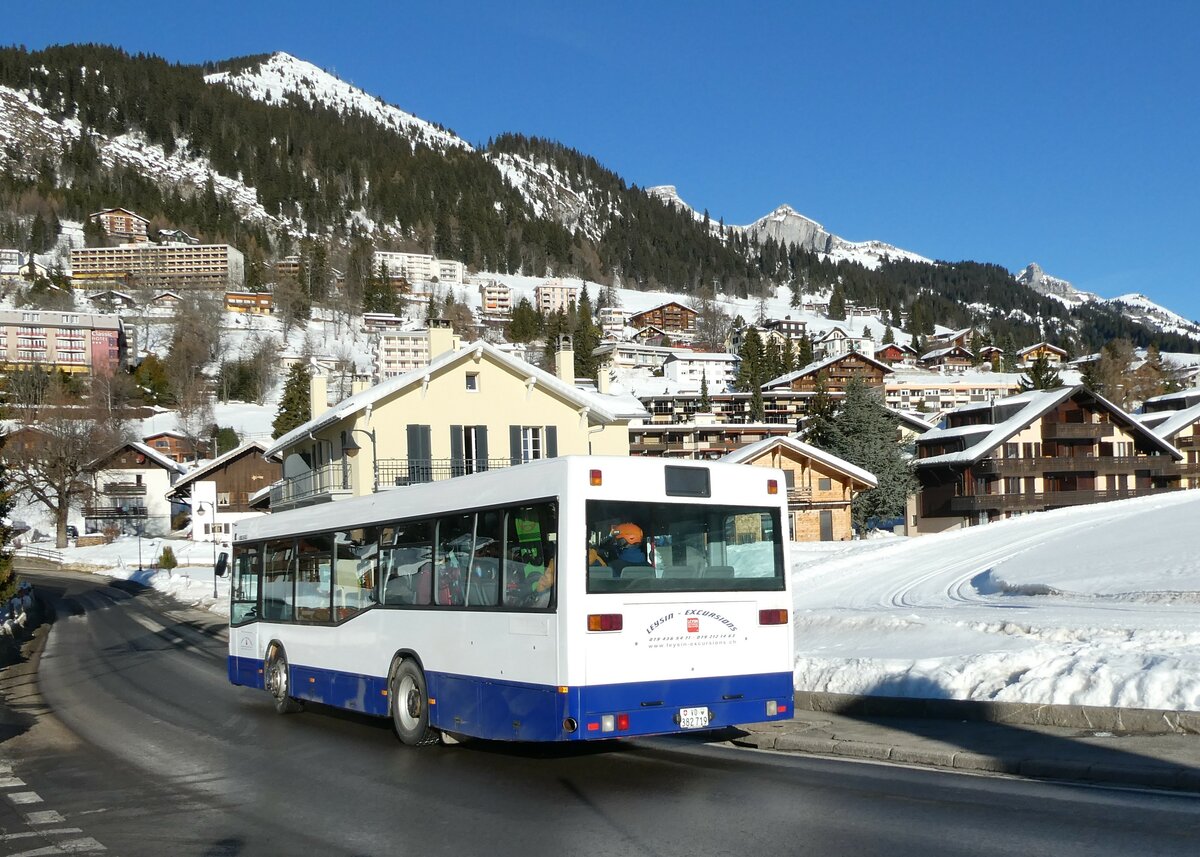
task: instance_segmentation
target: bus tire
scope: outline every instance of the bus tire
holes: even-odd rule
[[[281,647],[273,645],[269,651],[264,673],[266,690],[271,694],[275,711],[280,714],[296,713],[303,710],[303,703],[290,695],[290,668],[285,654]]]
[[[394,664],[389,679],[389,704],[396,733],[403,743],[410,746],[425,746],[438,742],[438,731],[429,725],[428,695],[426,682],[422,669],[411,659],[401,659]]]

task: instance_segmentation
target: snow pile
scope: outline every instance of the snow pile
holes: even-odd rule
[[[460,148],[470,151],[472,147],[457,136],[361,90],[312,64],[282,52],[277,52],[256,66],[237,72],[219,72],[205,76],[206,83],[223,84],[248,97],[270,104],[284,105],[291,95],[309,104],[322,105],[343,114],[361,114],[388,128],[435,149]]]
[[[1200,711],[1200,537],[1194,523],[1200,511],[1200,491],[1179,493],[1047,512],[940,535],[826,545],[793,544],[797,689],[843,693]]]

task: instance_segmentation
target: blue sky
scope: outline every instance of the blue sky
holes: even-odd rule
[[[33,47],[78,40],[108,43],[186,63],[284,49],[477,143],[505,130],[547,136],[581,149],[637,185],[676,184],[685,201],[731,223],[747,223],[785,202],[850,240],[878,239],[939,259],[977,259],[1019,270],[1029,262],[1106,297],[1137,290],[1190,318],[1200,318],[1200,299],[1194,258],[1200,232],[1200,160],[1196,156],[1200,116],[1200,3],[1155,2],[1138,7],[1110,2],[707,3],[497,3],[213,2],[125,14],[103,4],[62,0],[53,4],[4,4],[3,40]]]

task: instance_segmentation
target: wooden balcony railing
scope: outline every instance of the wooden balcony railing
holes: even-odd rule
[[[973,465],[973,472],[978,475],[1034,475],[1059,472],[1132,473],[1139,470],[1147,470],[1153,473],[1167,472],[1173,461],[1168,455],[1156,456],[1065,456],[1022,458],[994,458],[980,460]]]
[[[971,495],[951,498],[949,508],[952,513],[966,513],[978,511],[1007,511],[1030,510],[1090,504],[1181,490],[1177,487],[1163,488],[1060,491],[1002,494]]]
[[[1078,439],[1097,439],[1112,434],[1114,427],[1111,423],[1042,423],[1042,438],[1047,439],[1065,440]]]

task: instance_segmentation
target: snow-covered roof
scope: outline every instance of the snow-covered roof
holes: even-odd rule
[[[185,465],[179,463],[168,457],[163,455],[140,441],[130,441],[116,446],[106,454],[98,457],[93,464],[106,460],[121,450],[128,447],[143,455],[149,460],[166,470],[180,474],[185,473],[187,469]]]
[[[158,431],[143,437],[143,441],[148,441],[154,438],[163,437],[172,437],[185,440],[189,439],[187,435],[178,430],[170,429]]]
[[[878,486],[878,480],[873,474],[837,456],[788,436],[775,436],[747,445],[725,455],[721,460],[730,463],[744,463],[754,459],[776,446],[784,446],[798,453],[809,457],[850,476],[874,488]]]
[[[917,467],[926,467],[973,463],[1059,404],[1080,392],[1086,392],[1114,415],[1123,420],[1129,428],[1141,433],[1174,457],[1181,458],[1181,453],[1137,420],[1112,403],[1080,385],[1062,387],[1052,390],[1032,390],[992,402],[992,408],[1005,408],[1017,405],[1022,406],[1007,419],[995,424],[988,423],[930,430],[921,439],[922,443],[934,442],[940,439],[961,437],[974,439],[964,450],[918,459],[915,463]]]
[[[729,353],[701,352],[694,352],[685,350],[681,350],[667,356],[664,362],[693,361],[725,362],[738,361],[740,358],[736,355]]]
[[[187,472],[174,486],[173,493],[177,493],[182,488],[247,452],[256,449],[265,454],[266,445],[258,441],[249,441],[222,455]]]
[[[335,424],[384,399],[423,382],[427,378],[477,354],[487,354],[496,362],[525,377],[534,379],[538,387],[549,390],[571,403],[588,409],[589,418],[607,424],[626,417],[649,415],[639,403],[637,414],[624,413],[630,402],[624,397],[585,392],[553,375],[499,349],[487,342],[481,340],[435,358],[428,365],[387,380],[348,398],[279,438],[263,454],[272,456],[289,447],[312,432],[316,432]]]
[[[933,360],[959,352],[969,357],[973,356],[969,349],[956,345],[930,351],[920,357],[921,361]]]
[[[1146,404],[1174,401],[1185,400],[1193,398],[1200,398],[1200,387],[1194,387],[1182,390],[1149,398],[1145,400]]]
[[[1149,429],[1159,438],[1168,442],[1172,442],[1175,436],[1184,429],[1200,421],[1200,404],[1179,410],[1155,412],[1141,416],[1141,423]],[[1160,420],[1151,420],[1152,417],[1164,417]]]
[[[796,379],[819,371],[841,360],[851,357],[857,357],[881,369],[887,374],[895,372],[891,366],[876,359],[870,355],[859,352],[851,352],[847,354],[835,355],[809,364],[802,368],[770,380],[761,386],[765,389],[783,384],[789,384]]]
[[[1018,350],[1016,355],[1021,356],[1037,350],[1043,349],[1052,351],[1062,356],[1067,356],[1066,350],[1044,341]]]

